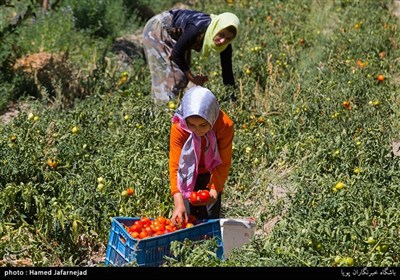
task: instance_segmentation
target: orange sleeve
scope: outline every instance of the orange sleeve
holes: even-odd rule
[[[170,183],[170,189],[172,195],[179,192],[177,184],[177,173],[179,165],[179,160],[182,148],[189,136],[189,133],[180,128],[179,123],[177,122],[171,125],[170,136],[170,142],[169,161]]]
[[[224,185],[228,177],[232,161],[232,148],[234,133],[234,125],[232,120],[228,116],[225,112],[221,111],[222,113],[218,118],[213,128],[216,134],[217,139],[218,143],[218,148],[222,163],[214,169],[211,175],[210,182],[210,188],[216,189],[219,193],[223,191]]]

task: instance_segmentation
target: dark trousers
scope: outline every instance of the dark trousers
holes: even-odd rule
[[[221,203],[221,193],[220,193],[217,200],[214,204],[205,206],[195,206],[189,203],[189,201],[185,199],[185,205],[189,215],[194,215],[198,220],[207,219],[220,219]],[[198,174],[195,187],[194,186],[194,191],[202,190],[206,188],[209,182],[211,174],[209,173],[205,173],[201,174]]]

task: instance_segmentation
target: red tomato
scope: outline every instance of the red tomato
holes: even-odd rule
[[[199,197],[201,202],[207,202],[209,200],[210,196],[210,194],[208,190],[201,190],[199,193]]]
[[[200,200],[200,199],[197,192],[192,192],[190,195],[189,199],[190,203],[194,204],[194,205],[198,203]]]
[[[140,232],[142,227],[137,224],[132,224],[134,225],[130,226],[128,232],[132,233],[133,232]]]
[[[172,229],[166,228],[164,232],[164,234],[171,233],[172,231]]]
[[[146,230],[142,230],[139,234],[138,238],[142,239],[148,237],[149,235],[147,231]]]
[[[139,237],[139,232],[138,232],[134,231],[136,232],[131,232],[130,234],[133,238],[138,239]]]
[[[128,196],[130,196],[134,195],[134,189],[133,188],[129,188],[127,189],[126,189]]]
[[[154,231],[150,226],[146,226],[144,229],[144,232],[145,230],[148,234],[148,236],[151,236],[154,232]]]
[[[183,222],[178,225],[177,224],[177,229],[181,229],[186,228],[186,224],[187,224],[184,220]]]
[[[161,231],[161,227],[158,225],[154,225],[152,228],[153,233],[156,232],[157,232]]]
[[[169,225],[165,226],[165,231],[170,232],[174,231],[173,230],[173,226],[172,225]]]
[[[197,218],[193,215],[189,215],[188,222],[189,223],[196,224]]]
[[[167,218],[166,220],[166,218],[162,216],[158,216],[156,219],[157,222],[161,225],[165,225],[166,223]]]
[[[150,218],[146,216],[142,216],[140,220],[143,224],[143,226],[150,226],[151,222],[152,222]]]
[[[138,220],[137,220],[134,222],[135,223],[133,224],[137,226],[137,230],[140,231],[144,225],[142,221]]]

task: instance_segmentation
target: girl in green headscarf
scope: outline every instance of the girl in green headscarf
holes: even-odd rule
[[[219,15],[215,15],[211,14],[211,22],[206,31],[203,44],[202,51],[202,55],[207,58],[211,49],[217,53],[221,53],[237,36],[239,25],[239,20],[236,15],[226,12]],[[221,37],[221,32],[224,32],[225,37]],[[225,39],[227,41],[222,41],[223,43],[221,45],[221,40]],[[228,34],[225,33],[232,33]]]
[[[148,21],[143,32],[143,46],[152,77],[152,94],[156,103],[166,103],[169,101],[179,99],[190,82],[194,85],[198,85],[203,86],[208,80],[208,76],[200,74],[193,74],[190,68],[191,56],[191,49],[201,53],[203,57],[207,58],[211,52],[220,56],[223,83],[231,90],[230,99],[236,99],[233,91],[236,87],[232,67],[232,47],[231,43],[238,37],[240,21],[237,16],[229,12],[225,12],[218,15],[208,14],[194,10],[174,9],[155,16]]]

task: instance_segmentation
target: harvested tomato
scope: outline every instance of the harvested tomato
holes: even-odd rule
[[[189,200],[191,204],[196,205],[200,203],[203,203],[208,201],[210,197],[210,194],[208,190],[198,190],[200,191],[192,192],[190,195]]]
[[[186,228],[187,223],[188,222],[184,221],[183,222],[179,224],[175,227],[177,227],[177,229],[182,229]]]
[[[189,199],[190,203],[192,203],[194,205],[198,204],[200,201],[199,193],[197,192],[192,192],[190,195]]]
[[[199,197],[201,202],[207,202],[210,198],[210,194],[208,190],[202,190],[200,191],[199,191],[198,195]]]
[[[142,216],[140,220],[142,223],[144,227],[149,226],[150,226],[152,222],[150,218],[146,216]]]
[[[193,215],[189,215],[188,222],[189,223],[196,224],[197,220],[197,218]]]
[[[139,237],[139,232],[133,231],[135,232],[130,232],[130,234],[133,238],[138,239]]]
[[[136,220],[134,223],[134,225],[136,225],[141,229],[142,228],[144,224],[143,221],[139,220]]]
[[[139,237],[141,239],[149,237],[149,235],[147,231],[146,230],[142,230],[139,234],[138,238]]]
[[[159,236],[165,234],[190,227],[196,223],[192,222],[180,222],[177,226],[173,225],[171,220],[166,218],[163,216],[159,216],[154,219],[152,219],[146,216],[142,216],[139,220],[134,221],[133,225],[127,226],[129,225],[123,225],[127,231],[133,238],[137,239],[141,239]]]
[[[167,220],[166,218],[162,216],[158,216],[156,219],[157,222],[161,225],[165,225]]]
[[[129,233],[134,232],[140,232],[142,228],[142,226],[138,224],[133,224],[133,225],[129,227],[128,231]]]

